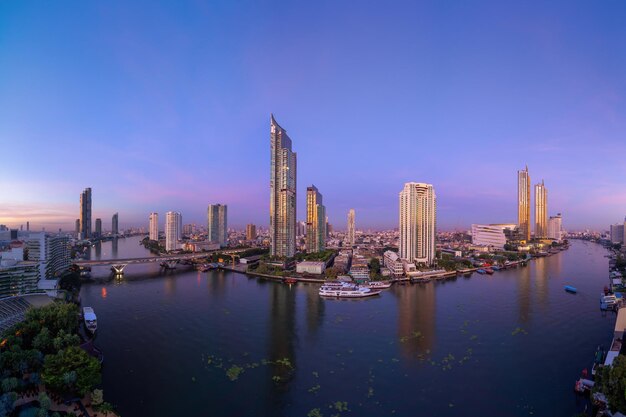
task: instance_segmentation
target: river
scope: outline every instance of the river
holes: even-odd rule
[[[590,367],[596,347],[609,344],[616,315],[599,311],[599,294],[608,281],[607,249],[591,242],[573,241],[569,250],[553,256],[532,261],[528,267],[425,284],[395,286],[374,299],[341,301],[319,299],[316,284],[288,285],[251,278],[241,274],[217,271],[202,273],[196,271],[160,272],[158,265],[129,265],[124,278],[84,284],[81,291],[82,303],[94,307],[98,317],[97,345],[104,351],[103,384],[106,400],[116,405],[122,416],[305,416],[316,408],[323,415],[386,416],[572,416],[585,405],[573,392],[574,383],[583,368]],[[91,259],[141,256],[147,253],[136,237],[105,243],[91,250]],[[569,284],[578,288],[578,294],[565,293],[563,286]],[[107,276],[108,270],[94,267],[94,276]]]

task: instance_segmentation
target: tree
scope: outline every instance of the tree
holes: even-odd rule
[[[620,355],[615,358],[612,366],[602,367],[596,377],[596,383],[593,391],[602,392],[607,398],[611,411],[616,412],[626,413],[626,356]]]
[[[42,379],[45,385],[58,392],[83,396],[101,382],[100,367],[100,363],[94,358],[88,355],[85,351],[78,347],[73,346],[65,349],[56,354],[46,356],[42,375]]]
[[[338,269],[334,267],[330,267],[330,268],[325,269],[325,277],[328,279],[334,279],[338,277],[339,271]]]

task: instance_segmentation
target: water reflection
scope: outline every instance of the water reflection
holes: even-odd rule
[[[101,259],[102,251],[102,246],[101,242],[97,242],[95,245],[95,258],[96,260],[100,260]]]
[[[423,353],[427,350],[432,348],[435,338],[435,310],[436,306],[435,295],[435,283],[431,283],[407,286],[402,286],[394,287],[392,292],[396,297],[398,301],[398,337],[403,355],[410,356]]]
[[[531,281],[530,266],[516,268],[518,272],[516,279],[518,289],[517,293],[519,314],[518,314],[520,323],[527,323],[530,315],[531,285]]]
[[[319,328],[323,322],[325,306],[324,301],[319,295],[319,287],[312,285],[306,285],[305,292],[306,290],[306,316],[308,335],[311,339],[315,337]]]
[[[118,257],[118,238],[113,238],[112,243],[112,254],[111,258],[113,259],[117,259]]]

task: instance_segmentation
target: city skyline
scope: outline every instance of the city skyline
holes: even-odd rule
[[[8,158],[2,170],[0,223],[18,226],[30,221],[31,230],[72,230],[76,214],[76,194],[86,187],[93,187],[93,218],[109,219],[114,212],[121,213],[120,227],[141,226],[150,212],[180,211],[191,222],[203,224],[206,201],[222,201],[230,206],[229,222],[240,229],[248,223],[267,225],[267,185],[267,114],[274,112],[298,140],[300,184],[314,183],[324,191],[330,223],[343,227],[347,209],[357,209],[360,229],[394,229],[397,186],[415,178],[434,184],[438,191],[440,230],[468,229],[472,223],[515,222],[515,169],[526,164],[550,184],[550,204],[562,212],[566,229],[606,229],[606,225],[625,216],[626,192],[620,180],[626,172],[619,155],[624,152],[626,76],[622,70],[626,57],[607,52],[619,50],[626,32],[624,6],[615,4],[588,5],[557,2],[540,8],[522,4],[505,6],[491,1],[470,10],[461,5],[397,4],[382,11],[377,7],[317,4],[298,9],[249,4],[244,17],[233,4],[216,9],[182,4],[174,16],[197,16],[190,21],[170,18],[169,9],[153,5],[154,20],[142,19],[146,4],[129,5],[126,14],[108,13],[105,5],[83,4],[71,9],[49,5],[3,4],[0,25],[7,47],[3,48],[0,75],[6,93],[0,98],[0,133]],[[298,213],[305,213],[305,187],[298,188]],[[280,67],[265,53],[268,49],[283,59]],[[395,158],[379,158],[383,150],[396,150]],[[368,31],[372,24],[381,27],[376,38]],[[158,52],[152,46],[154,39],[164,39]],[[589,190],[585,199],[580,199],[579,188]],[[394,148],[382,148],[389,137]],[[52,21],[63,23],[62,33]],[[175,147],[153,146],[173,142]],[[196,165],[194,155],[204,155]],[[363,160],[373,168],[362,169]],[[488,157],[506,153],[507,158]]]

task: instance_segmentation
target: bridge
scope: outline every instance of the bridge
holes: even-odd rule
[[[187,254],[176,254],[134,258],[124,258],[100,260],[79,260],[74,262],[74,265],[81,267],[104,266],[110,265],[113,272],[118,275],[123,274],[125,267],[132,264],[158,263],[162,266],[168,269],[173,269],[176,264],[183,262],[191,262],[207,258],[216,253],[223,254],[233,259],[233,263],[237,253],[247,250],[248,249],[234,249],[232,250],[206,252]]]

